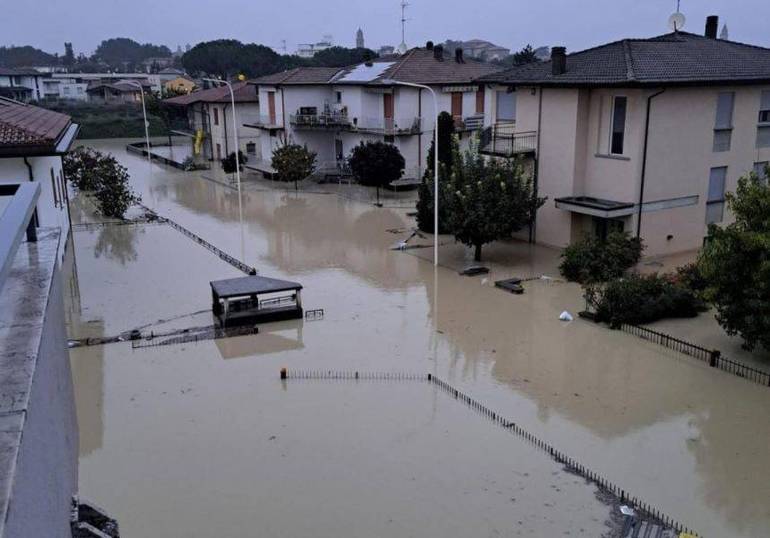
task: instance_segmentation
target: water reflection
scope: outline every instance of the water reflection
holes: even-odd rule
[[[110,225],[101,227],[94,250],[94,256],[97,258],[104,256],[119,263],[124,266],[129,262],[137,261],[137,253],[135,245],[137,234],[144,233],[144,229],[142,227],[130,225]]]

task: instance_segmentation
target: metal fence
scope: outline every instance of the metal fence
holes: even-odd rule
[[[624,331],[644,339],[708,363],[710,367],[716,368],[751,381],[770,387],[770,373],[722,356],[720,351],[708,349],[647,327],[629,324],[623,324],[620,328]]]
[[[641,516],[653,520],[673,529],[678,533],[685,532],[698,536],[696,533],[651,505],[632,495],[582,464],[526,430],[517,424],[442,380],[433,374],[404,373],[394,372],[370,372],[327,370],[290,370],[283,367],[279,373],[282,380],[296,379],[301,380],[334,380],[417,381],[428,382],[504,429],[522,438],[547,454],[557,462],[564,465],[568,471],[594,483],[603,491],[615,496],[619,501],[633,507]]]

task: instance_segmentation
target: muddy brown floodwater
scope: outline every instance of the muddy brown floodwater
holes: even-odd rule
[[[554,280],[527,281],[524,296],[510,295],[494,288],[492,281],[507,276],[556,275],[557,251],[511,242],[484,250],[493,273],[474,279],[457,275],[468,254],[446,237],[441,250],[442,267],[434,272],[429,249],[390,250],[414,226],[402,194],[384,209],[333,194],[283,191],[263,181],[245,180],[241,224],[235,189],[125,153],[125,141],[99,141],[91,144],[112,151],[127,166],[144,203],[269,276],[301,281],[305,308],[324,308],[324,320],[274,324],[255,336],[133,350],[127,342],[71,350],[81,435],[81,494],[104,505],[119,520],[126,536],[513,536],[602,535],[611,508],[596,499],[594,487],[570,475],[540,453],[427,386],[417,383],[277,382],[278,368],[433,372],[655,507],[707,537],[770,536],[770,391],[644,341],[579,320],[564,324],[556,319],[563,309],[576,313],[583,306],[579,287]],[[157,330],[210,323],[208,281],[238,274],[235,269],[166,225],[145,224],[128,226],[75,227],[75,255],[69,265],[70,336],[105,336],[139,326]],[[88,221],[88,204],[79,200],[80,221]]]

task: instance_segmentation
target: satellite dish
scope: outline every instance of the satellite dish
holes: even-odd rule
[[[675,12],[669,17],[668,24],[670,30],[675,32],[680,30],[684,27],[686,20],[684,15],[680,12]]]

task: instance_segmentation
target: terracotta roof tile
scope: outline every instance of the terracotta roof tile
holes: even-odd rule
[[[58,141],[71,124],[71,118],[67,115],[31,105],[19,104],[4,100],[0,100],[0,148],[23,146],[55,146]]]
[[[199,90],[188,94],[177,96],[163,100],[166,103],[179,106],[188,106],[199,102],[216,103],[230,103],[231,101],[229,90],[226,85],[221,85],[216,87],[203,90]],[[257,102],[258,98],[255,88],[246,82],[237,82],[232,84],[235,101],[240,103]]]

